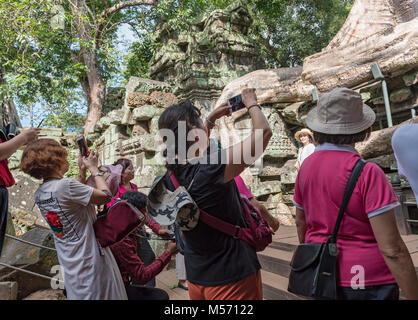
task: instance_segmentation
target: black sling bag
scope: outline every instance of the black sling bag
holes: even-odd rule
[[[337,244],[337,234],[346,208],[359,177],[366,163],[364,160],[360,159],[355,165],[348,182],[344,193],[343,198],[333,232],[326,243],[314,243],[302,244],[298,246],[293,256],[291,263],[291,271],[289,277],[288,291],[298,295],[321,299],[336,299],[337,295],[336,290],[337,257],[338,253]]]

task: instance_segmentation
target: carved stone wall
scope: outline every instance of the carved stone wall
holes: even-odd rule
[[[225,10],[216,10],[203,16],[190,26],[190,30],[181,32],[172,30],[167,23],[160,25],[155,34],[155,41],[163,44],[157,51],[151,64],[150,74],[153,79],[166,82],[173,86],[173,93],[181,99],[188,99],[193,101],[204,113],[211,108],[226,84],[236,78],[263,67],[257,45],[250,39],[248,32],[253,20],[248,12],[247,8],[238,4],[233,4]]]

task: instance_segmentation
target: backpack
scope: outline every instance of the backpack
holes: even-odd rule
[[[126,200],[117,199],[109,208],[106,208],[98,214],[97,219],[94,223],[93,226],[97,240],[103,248],[111,245],[117,243],[140,227],[144,225],[146,218],[145,214],[144,214],[134,206],[127,202]]]
[[[235,225],[233,225],[223,220],[213,216],[201,209],[199,209],[200,212],[199,219],[206,224],[213,228],[237,239],[241,239],[253,247],[256,252],[263,251],[272,241],[273,232],[261,214],[259,210],[252,205],[246,196],[240,194],[241,204],[244,211],[244,219],[247,227],[242,227]],[[170,178],[176,189],[180,187],[178,182],[173,173],[170,173]]]

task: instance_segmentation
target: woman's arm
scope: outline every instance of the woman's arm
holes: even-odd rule
[[[36,139],[37,139],[39,133],[41,129],[37,128],[30,128],[26,130],[25,130],[21,133],[10,140],[2,143],[0,143],[0,161],[8,158],[14,153],[22,146]]]
[[[407,248],[400,235],[396,223],[394,209],[393,209],[370,218],[370,222],[381,253],[387,265],[400,288],[408,299],[418,300],[418,281],[415,269],[410,255]]]
[[[224,103],[212,111],[207,117],[207,119],[205,119],[204,124],[207,129],[208,138],[210,137],[211,129],[213,129],[214,125],[213,125],[216,121],[218,119],[224,116],[231,116],[231,107],[226,103]]]
[[[82,163],[90,172],[92,176],[94,176],[94,180],[96,188],[93,191],[89,204],[102,205],[107,203],[111,201],[112,197],[107,194],[111,194],[111,193],[106,183],[104,178],[100,175],[94,175],[98,173],[99,173],[98,164],[98,154],[94,151],[92,151],[88,158],[82,158]]]
[[[254,196],[253,198],[250,199],[251,204],[260,211],[261,214],[268,224],[273,230],[275,232],[277,231],[280,225],[280,223],[275,217],[270,214],[266,207],[256,200]]]
[[[171,242],[169,243],[166,251],[149,265],[145,266],[143,262],[139,257],[137,251],[137,246],[136,241],[128,237],[117,243],[110,246],[112,252],[120,269],[128,273],[133,280],[134,283],[144,285],[154,278],[159,274],[170,261],[173,254],[177,253],[177,249],[175,243]]]
[[[250,136],[239,143],[228,148],[228,162],[226,165],[224,175],[224,182],[227,182],[233,179],[241,173],[257,159],[262,155],[267,146],[272,135],[272,131],[266,118],[261,110],[261,107],[258,106],[257,99],[254,88],[247,88],[242,91],[242,100],[247,108],[252,120],[252,130]]]
[[[304,211],[299,208],[296,207],[296,216],[295,220],[297,229],[298,238],[300,243],[305,243],[306,226],[306,222],[305,215]]]

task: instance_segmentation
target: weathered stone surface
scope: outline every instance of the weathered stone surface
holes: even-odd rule
[[[350,87],[374,79],[369,66],[373,63],[378,63],[383,74],[394,76],[404,73],[415,68],[418,64],[418,8],[417,0],[380,1],[372,0],[356,0],[344,25],[327,47],[321,52],[308,57],[304,61],[302,79],[316,86],[322,93],[337,87]]]
[[[283,225],[290,226],[295,225],[295,221],[291,211],[289,207],[285,204],[281,202],[277,204],[275,217],[279,220],[280,224]],[[280,232],[280,229],[277,231]]]
[[[7,282],[0,282],[0,300],[17,300],[18,286],[17,282],[13,282],[9,281]]]
[[[391,139],[393,134],[400,125],[407,123],[418,123],[418,117],[414,118],[406,121],[392,127],[377,131],[372,132],[370,137],[367,141],[358,143],[356,144],[356,148],[364,159],[368,159],[393,153],[391,145]]]
[[[9,242],[3,249],[2,257],[0,258],[0,262],[15,266],[37,273],[50,276],[52,266],[59,265],[56,251],[35,247],[15,240]],[[35,291],[42,289],[49,289],[51,284],[49,280],[38,277],[22,272],[11,272],[11,270],[5,267],[0,267],[0,278],[5,281],[15,281],[19,284],[18,299],[20,299]],[[35,227],[24,234],[21,239],[52,248],[54,248],[54,243],[53,236],[49,230],[39,227]]]
[[[272,111],[268,119],[269,123],[272,130],[273,134],[267,147],[264,154],[264,157],[275,158],[294,158],[297,154],[297,149],[294,143],[289,139],[290,133],[289,133],[283,120],[279,114]]]
[[[63,290],[59,290],[48,289],[44,290],[40,290],[33,293],[22,299],[23,300],[66,300],[66,298],[63,293]]]
[[[227,84],[224,89],[216,104],[217,107],[228,99],[240,93],[241,93],[243,87],[249,87],[256,88],[257,99],[259,103],[295,102],[306,101],[311,100],[313,87],[312,85],[301,80],[301,76],[302,68],[299,67],[295,68],[288,68],[274,69],[258,70],[247,74]]]
[[[256,186],[256,190],[254,190],[253,195],[256,197],[258,197],[271,194],[280,193],[281,191],[281,186],[280,182],[272,182],[266,181],[268,182],[262,182],[258,185]]]
[[[143,106],[135,108],[132,113],[132,119],[136,121],[140,121],[149,120],[156,116],[158,116],[162,113],[163,109],[154,107],[155,106],[149,105],[143,105]]]
[[[117,87],[108,87],[103,106],[102,115],[105,116],[109,114],[112,110],[119,109],[123,107],[125,94],[125,88]]]
[[[179,102],[178,98],[173,94],[170,92],[153,91],[150,95],[154,102],[155,106],[162,108],[166,108],[170,106]]]
[[[140,107],[145,105],[149,105],[155,103],[153,99],[148,95],[138,92],[132,92],[128,97],[128,106],[134,108]]]
[[[148,121],[143,121],[139,122],[135,125],[132,128],[131,135],[134,136],[138,136],[144,134],[148,134],[150,130],[148,126]]]
[[[397,170],[397,164],[396,159],[393,153],[392,154],[380,156],[375,158],[372,158],[367,160],[368,162],[372,162],[380,166],[383,170],[387,171],[388,170]]]
[[[303,107],[305,104],[305,102],[298,102],[291,104],[280,111],[280,113],[283,117],[286,122],[298,125],[302,125],[303,124],[302,115],[302,111]]]
[[[190,32],[186,32],[174,30],[166,23],[159,26],[155,33],[155,42],[164,43],[162,47],[158,48],[151,63],[150,74],[152,78],[171,83],[173,87],[172,92],[179,98],[192,100],[203,111],[208,111],[221,92],[226,83],[249,72],[264,67],[260,56],[258,47],[248,34],[248,30],[252,23],[252,19],[246,7],[238,3],[234,3],[224,10],[215,10],[203,16],[190,26]]]
[[[11,212],[17,223],[22,223],[29,227],[37,225],[43,227],[50,228],[42,216],[38,208],[35,203],[34,198],[34,192],[39,188],[39,183],[33,180],[26,176],[20,175],[15,175],[15,185],[9,189],[9,207]]]
[[[409,88],[402,88],[391,93],[390,96],[390,101],[394,103],[399,103],[407,100],[413,97],[414,96],[412,92]]]
[[[417,83],[418,83],[418,71],[414,71],[412,72],[407,74],[402,77],[403,80],[406,86],[411,86]]]

